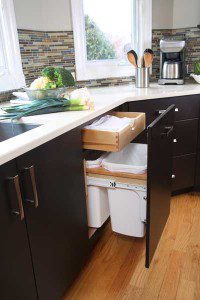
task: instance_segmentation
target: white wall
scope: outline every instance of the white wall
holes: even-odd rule
[[[49,31],[72,30],[71,9],[70,0],[14,0],[17,23],[19,29],[45,30]],[[200,0],[152,0],[153,4],[153,29],[168,29],[177,28],[196,27],[200,22]]]
[[[14,0],[15,12],[16,13],[17,25],[19,29],[55,31],[71,30],[72,29],[70,0]]]
[[[175,0],[152,0],[153,10],[153,29],[171,29],[173,25],[173,1]]]
[[[196,27],[199,23],[200,25],[200,0],[174,0],[173,17],[173,28],[179,28]]]
[[[153,29],[176,29],[181,28],[196,27],[200,22],[200,0],[153,0]]]

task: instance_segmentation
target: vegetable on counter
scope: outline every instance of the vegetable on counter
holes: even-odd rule
[[[81,111],[90,110],[94,109],[94,102],[90,98],[89,92],[88,92],[87,88],[81,88],[69,93],[65,93],[62,98],[55,99],[57,98],[38,100],[32,101],[31,103],[27,104],[14,105],[6,106],[1,107],[1,110],[5,112],[0,115],[0,120],[6,119],[10,119],[15,120],[22,118],[20,117],[42,114],[46,114],[59,112],[72,111]]]
[[[71,100],[59,99],[54,99],[50,100],[46,100],[42,101],[38,100],[31,102],[33,103],[22,105],[16,105],[4,107],[0,108],[5,112],[4,114],[0,114],[0,120],[7,119],[17,120],[25,116],[29,116],[33,115],[44,114],[60,112],[71,111],[80,111],[91,110],[90,106],[81,104],[82,105],[78,105],[78,100],[76,105],[72,105],[70,101]]]
[[[36,79],[31,83],[30,88],[31,89],[35,90],[38,89],[47,89],[47,86],[51,83],[53,83],[46,77],[40,77]]]
[[[65,68],[57,67],[46,67],[42,72],[42,76],[36,79],[31,83],[30,88],[30,89],[34,90],[38,89],[42,89],[46,90],[49,89],[54,89],[64,87],[70,87],[75,86],[75,82],[73,77],[70,71],[66,70]]]

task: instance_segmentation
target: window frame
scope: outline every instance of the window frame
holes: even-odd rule
[[[87,61],[86,45],[85,28],[85,24],[83,4],[83,0],[71,0],[73,29],[75,50],[75,52],[76,79],[79,81],[96,79],[115,78],[134,76],[135,72],[134,68],[130,65],[120,61],[116,59],[110,60]],[[147,48],[151,48],[152,42],[152,0],[132,0],[136,2],[136,17],[133,26],[136,29],[133,33],[134,39],[134,43],[136,46],[136,50],[139,55]]]
[[[0,0],[0,21],[2,40],[3,55],[4,59],[4,69],[0,73],[0,92],[4,92],[7,91],[21,88],[25,86],[25,78],[23,73],[21,57],[18,36],[17,27],[14,8],[13,0]]]

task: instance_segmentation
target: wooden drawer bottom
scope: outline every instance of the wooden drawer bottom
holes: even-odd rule
[[[187,155],[176,157],[173,158],[173,175],[175,175],[175,178],[173,179],[172,186],[172,190],[175,191],[184,189],[189,188],[194,186],[195,182],[195,168],[196,158],[196,154],[189,154],[191,155]]]

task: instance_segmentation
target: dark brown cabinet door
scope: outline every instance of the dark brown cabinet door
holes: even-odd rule
[[[187,154],[196,153],[197,149],[198,133],[198,119],[195,119],[191,120],[187,120],[183,121],[175,122],[174,127],[174,138],[173,155],[175,156],[179,156]]]
[[[23,214],[22,202],[20,196],[19,180],[16,169],[15,161],[12,161],[1,166],[0,167],[0,235],[1,239],[0,254],[0,300],[7,300],[15,299],[26,300],[36,300],[37,296],[32,265],[31,254],[27,234],[25,220]]]
[[[173,158],[173,169],[172,173],[173,173],[172,189],[174,192],[190,188],[194,186],[195,184],[195,174],[196,158],[196,154],[188,154],[190,155],[186,155]]]
[[[39,299],[44,300],[53,300],[60,299],[68,286],[70,285],[83,265],[88,255],[88,233],[86,213],[86,205],[84,187],[84,177],[82,156],[80,131],[76,129],[54,139],[18,158],[17,161],[20,172],[24,204],[26,215],[28,232]]]
[[[173,132],[174,118],[174,105],[172,105],[159,117],[151,124],[149,125],[147,130],[148,134],[148,167],[147,190],[147,221],[146,244],[146,267],[149,267],[151,261],[156,249],[169,215],[170,207],[171,187],[172,165]]]

